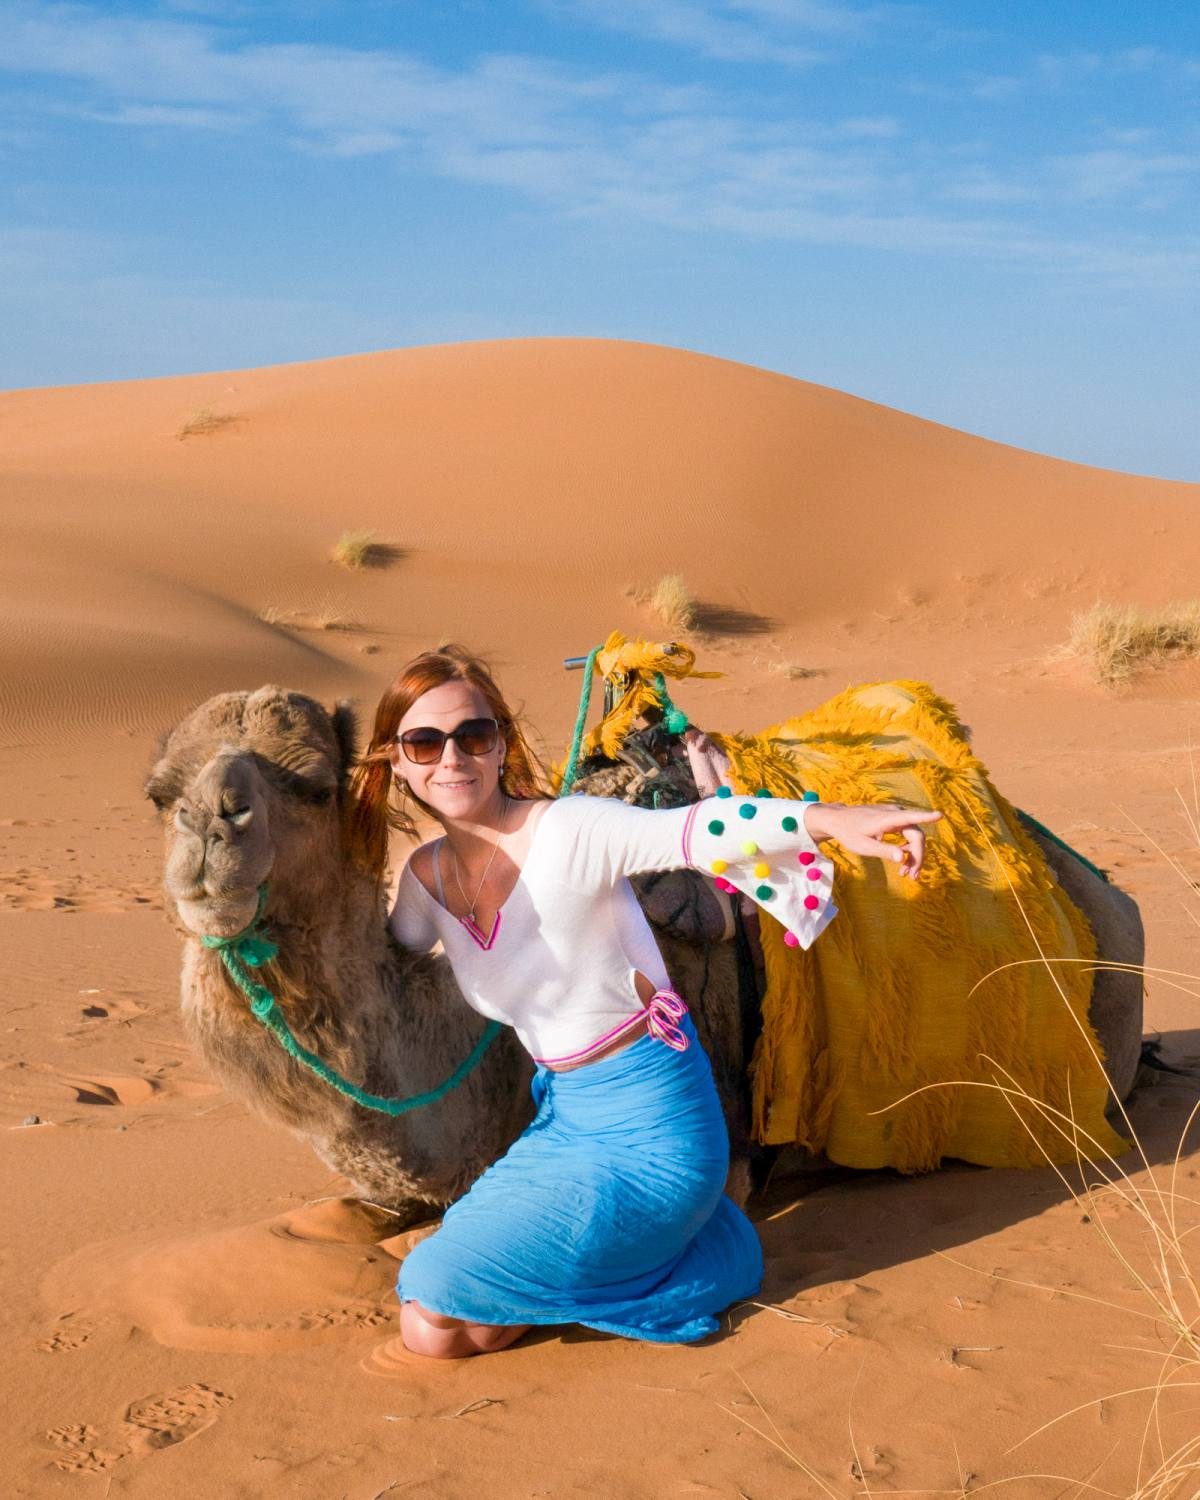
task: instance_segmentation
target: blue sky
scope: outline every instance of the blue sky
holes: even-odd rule
[[[926,0],[359,0],[343,4],[233,0],[58,4],[5,0],[0,25],[0,386],[8,388],[233,368],[425,343],[530,335],[610,336],[683,346],[814,380],[1006,442],[1101,465],[1200,481],[1197,351],[1200,347],[1200,7],[1107,0]]]

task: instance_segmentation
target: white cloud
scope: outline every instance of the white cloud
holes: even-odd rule
[[[1131,150],[1097,149],[1087,152],[1057,156],[1050,161],[1049,168],[1059,179],[1062,190],[1075,200],[1094,201],[1129,197],[1149,187],[1162,188],[1164,179],[1177,179],[1196,175],[1200,170],[1200,157],[1181,153],[1137,153]]]
[[[1040,269],[1151,276],[1194,261],[1191,249],[1110,236],[1090,247],[1076,223],[1065,237],[1053,225],[1055,199],[1102,206],[1131,195],[1145,214],[1197,169],[1193,155],[1161,148],[1139,153],[1132,142],[996,167],[983,144],[915,138],[894,115],[846,115],[826,119],[780,118],[776,105],[699,86],[666,84],[642,71],[584,69],[525,54],[486,54],[455,70],[401,51],[294,44],[255,44],[205,22],[104,16],[85,6],[22,4],[12,11],[0,68],[46,76],[61,86],[45,101],[49,112],[71,111],[124,128],[270,132],[298,149],[344,157],[391,156],[405,169],[464,183],[503,187],[567,215],[634,219],[679,229],[989,258]],[[797,27],[870,14],[776,0],[715,4],[675,0],[669,12]],[[1091,69],[1093,54],[1073,54],[1072,66]],[[1157,66],[1159,56],[1139,57],[1122,66]],[[622,0],[623,14],[652,8]]]
[[[710,59],[727,62],[764,62],[803,69],[827,61],[831,55],[828,44],[862,39],[873,27],[886,7],[857,8],[818,0],[545,0],[545,9],[624,34],[675,45]]]

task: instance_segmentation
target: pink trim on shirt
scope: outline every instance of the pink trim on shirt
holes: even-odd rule
[[[693,866],[690,844],[691,829],[700,806],[698,802],[692,804],[684,822],[681,839],[681,845],[684,861],[687,866]]]
[[[556,1067],[583,1061],[644,1020],[647,1024],[648,1032],[674,1050],[685,1051],[690,1043],[676,1023],[687,1013],[687,1005],[677,993],[669,989],[660,989],[655,992],[645,1008],[624,1019],[600,1037],[579,1051],[556,1058],[536,1058],[532,1059],[543,1066]]]

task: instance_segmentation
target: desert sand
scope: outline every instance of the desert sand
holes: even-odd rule
[[[823,387],[684,351],[598,340],[545,339],[420,348],[269,369],[0,394],[0,894],[5,1019],[0,1043],[5,1381],[0,1489],[19,1496],[630,1497],[963,1494],[993,1483],[1010,1495],[1132,1494],[1160,1456],[1198,1431],[1193,1390],[1164,1397],[1160,1433],[1146,1434],[1147,1396],[1117,1394],[1156,1382],[1172,1339],[1136,1281],[1154,1262],[1136,1212],[1114,1197],[1086,1215],[1051,1171],[997,1172],[953,1165],[917,1180],[879,1173],[774,1183],[753,1207],[768,1258],[761,1304],[732,1309],[721,1336],[689,1348],[635,1344],[574,1328],[542,1331],[497,1356],[368,1373],[361,1361],[395,1329],[396,1244],[302,1143],[227,1098],[185,1042],[178,1016],[178,944],[159,895],[161,835],[140,787],[159,733],[212,692],[275,682],[368,711],[397,665],[448,635],[485,650],[555,757],[570,733],[580,680],[561,666],[615,629],[660,638],[664,630],[627,591],[679,572],[701,603],[700,665],[728,673],[677,694],[695,722],[718,730],[759,729],[859,681],[916,676],[954,702],[1000,790],[1110,872],[1140,902],[1155,970],[1196,972],[1200,849],[1183,813],[1193,801],[1198,664],[1161,665],[1117,693],[1053,651],[1096,599],[1150,606],[1196,595],[1200,487],[1107,472],[1004,447]],[[1122,1163],[1140,1186],[1167,1181],[1196,1078],[1160,1071],[1134,1094],[1129,1110],[1146,1152]],[[1175,1066],[1200,1065],[1198,987],[1149,977],[1146,1024]],[[328,559],[344,530],[372,531],[390,549],[377,566],[350,573]],[[1194,1221],[1199,1156],[1189,1141],[1177,1170],[1180,1228]]]

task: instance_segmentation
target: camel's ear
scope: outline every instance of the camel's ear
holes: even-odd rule
[[[165,810],[179,798],[182,790],[180,778],[177,771],[172,767],[160,762],[151,773],[144,786],[145,794],[154,804],[160,812]]]
[[[355,758],[357,735],[357,725],[355,713],[349,700],[338,700],[331,717],[334,733],[338,743],[341,756],[341,780],[344,784]]]
[[[160,733],[155,754],[155,760],[144,786],[144,793],[154,804],[159,811],[164,811],[181,793],[180,777],[177,770],[166,760],[166,750],[173,730],[165,730]]]

